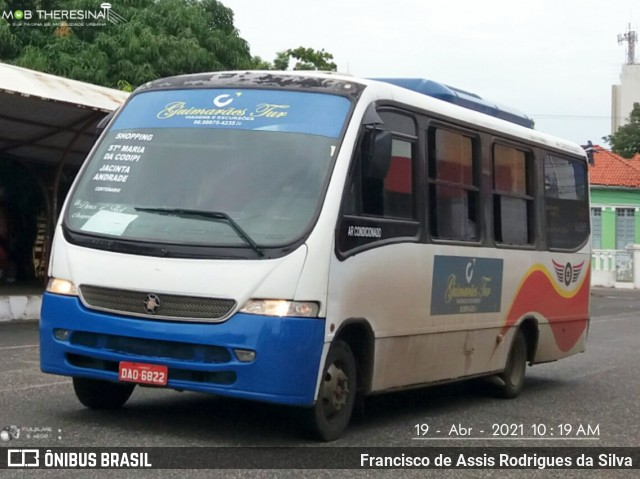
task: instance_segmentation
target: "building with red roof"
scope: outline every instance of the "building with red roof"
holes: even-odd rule
[[[600,146],[593,146],[591,150],[593,157],[589,170],[591,201],[592,244],[594,250],[616,250],[615,258],[618,281],[632,281],[633,278],[625,278],[625,271],[632,275],[632,269],[625,266],[630,265],[630,253],[625,252],[627,245],[640,243],[640,154],[636,154],[632,159],[626,159]]]
[[[640,188],[640,154],[636,154],[632,159],[626,159],[614,153],[599,146],[593,146],[593,163],[589,169],[589,179],[592,187],[635,188]]]

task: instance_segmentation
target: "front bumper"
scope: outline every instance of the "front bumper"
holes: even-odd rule
[[[239,313],[222,323],[191,323],[141,319],[93,311],[82,305],[78,298],[44,293],[40,325],[41,368],[44,373],[117,381],[119,361],[126,361],[166,365],[169,371],[167,387],[291,405],[308,406],[313,405],[324,339],[324,320],[316,318],[269,317]],[[233,349],[251,350],[257,352],[253,362],[240,362]],[[54,332],[59,329],[71,331],[65,340],[56,339]]]

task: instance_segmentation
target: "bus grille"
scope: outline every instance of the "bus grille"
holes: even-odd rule
[[[120,336],[78,331],[73,331],[70,340],[70,344],[87,348],[110,351],[135,356],[147,357],[157,359],[170,359],[183,361],[207,363],[226,363],[231,361],[231,354],[225,347],[206,345],[199,345],[187,343]]]
[[[153,319],[168,319],[188,321],[220,321],[226,318],[235,308],[236,304],[235,300],[227,299],[187,296],[145,292],[100,287],[88,285],[81,285],[79,289],[82,302],[88,308],[114,313],[121,313]]]

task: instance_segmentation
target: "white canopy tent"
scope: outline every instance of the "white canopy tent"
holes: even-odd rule
[[[0,152],[19,159],[28,160],[35,163],[47,163],[57,165],[60,161],[79,166],[94,142],[95,125],[108,113],[118,108],[127,99],[128,93],[0,63]]]
[[[107,114],[115,110],[126,100],[128,93],[5,64],[0,62],[0,161],[15,162],[30,172],[34,181],[33,188],[40,189],[46,205],[46,226],[42,235],[42,262],[46,261],[52,228],[62,201],[61,181],[65,167],[76,171],[81,165],[96,139],[96,126]]]

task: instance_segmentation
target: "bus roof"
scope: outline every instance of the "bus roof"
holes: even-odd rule
[[[139,87],[134,93],[152,89],[207,88],[281,88],[332,93],[350,96],[357,100],[369,86],[375,90],[372,98],[381,98],[386,97],[468,123],[575,154],[586,159],[585,151],[576,143],[533,129],[531,124],[523,125],[528,120],[533,121],[520,112],[482,99],[476,95],[443,85],[451,98],[455,92],[456,101],[448,101],[441,95],[427,94],[418,90],[421,82],[427,82],[435,92],[437,83],[419,79],[368,79],[332,72],[304,71],[257,71],[245,70],[238,71],[210,72],[182,75],[154,80]],[[497,116],[479,108],[484,102],[505,113],[501,116]],[[514,117],[521,117],[520,122],[507,121],[508,112]],[[399,85],[398,80],[411,86],[414,81],[413,88]],[[475,98],[476,108],[470,108],[471,100]]]
[[[373,80],[389,83],[436,98],[505,120],[529,128],[534,128],[534,121],[523,113],[517,110],[483,98],[475,94],[440,83],[431,80],[415,78],[374,78]]]

